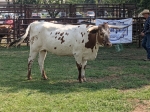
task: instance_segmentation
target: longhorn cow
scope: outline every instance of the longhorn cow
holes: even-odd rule
[[[26,32],[22,37],[8,45],[11,46],[14,44],[18,45],[23,42],[23,41],[27,36],[29,32],[30,38],[30,51],[28,61],[28,74],[27,76],[29,80],[32,79],[31,74],[31,67],[34,60],[38,53],[39,53],[38,63],[39,63],[41,74],[44,79],[47,79],[46,72],[45,74],[44,67],[44,62],[47,52],[50,52],[54,54],[64,56],[64,55],[73,56],[75,59],[79,74],[78,77],[79,82],[81,82],[86,81],[85,74],[85,70],[87,62],[87,60],[92,60],[96,58],[98,50],[99,50],[99,46],[108,46],[108,47],[112,46],[111,42],[109,41],[109,25],[107,24],[103,24],[98,26],[92,25],[65,25],[57,24],[46,22],[38,22],[36,21],[32,23],[27,27]],[[110,27],[119,28],[124,28],[124,26],[120,26],[118,27],[111,25]]]

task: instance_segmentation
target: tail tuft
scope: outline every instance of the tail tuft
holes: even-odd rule
[[[15,43],[17,47],[19,45],[24,41],[24,40],[27,36],[29,32],[30,28],[30,27],[32,23],[30,24],[29,24],[24,35],[20,38],[19,38],[13,42],[11,42],[8,46],[8,48],[14,45]]]
[[[18,38],[18,39],[12,42],[8,45],[8,48],[14,45],[15,43],[17,47],[19,45],[18,42],[20,42],[21,38]]]

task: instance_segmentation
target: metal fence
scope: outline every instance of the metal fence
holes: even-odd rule
[[[138,44],[139,48],[140,46],[141,38],[139,35],[142,30],[143,26],[144,19],[143,18],[139,18],[137,17],[138,13],[136,12],[137,8],[135,4],[43,4],[34,5],[32,4],[25,5],[19,4],[9,4],[5,5],[0,5],[0,13],[2,14],[6,13],[9,15],[13,14],[12,18],[14,22],[13,25],[12,39],[16,39],[23,35],[28,24],[29,24],[35,20],[42,21],[57,21],[58,23],[65,24],[82,24],[77,22],[80,20],[84,20],[85,21],[81,23],[91,24],[95,24],[92,21],[96,19],[112,19],[116,20],[118,19],[133,18],[133,42],[139,43]],[[94,12],[94,15],[90,18],[87,14],[88,10]],[[0,21],[4,21],[6,19],[5,18],[1,19],[0,20]],[[2,38],[9,40],[6,36]],[[25,42],[26,42],[28,46],[28,38]],[[0,23],[1,26],[3,24],[1,23]],[[43,14],[47,13],[47,15]],[[1,36],[2,32],[0,32]],[[62,13],[63,15],[60,14]],[[7,43],[9,42],[8,40]]]

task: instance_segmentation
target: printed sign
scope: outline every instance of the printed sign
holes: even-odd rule
[[[129,27],[122,29],[116,29],[110,28],[110,40],[112,44],[125,43],[132,43],[132,24],[131,26],[132,22],[132,18],[127,18],[129,19],[114,20],[108,20],[100,19],[96,19],[96,24],[97,26],[104,23],[108,23],[109,25],[124,26],[130,25]]]

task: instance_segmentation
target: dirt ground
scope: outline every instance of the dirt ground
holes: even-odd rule
[[[135,109],[131,112],[150,112],[150,101],[144,100],[135,100]]]

